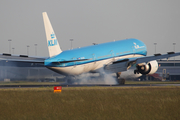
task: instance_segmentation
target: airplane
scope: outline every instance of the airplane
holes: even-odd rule
[[[81,74],[90,72],[93,73],[99,73],[102,77],[106,74],[116,73],[116,76],[118,84],[125,84],[125,79],[121,79],[121,74],[126,73],[129,69],[135,76],[136,74],[139,76],[152,74],[156,72],[158,68],[158,64],[156,60],[161,59],[172,57],[180,55],[180,53],[169,52],[166,54],[161,55],[159,53],[152,56],[147,56],[147,48],[145,44],[141,41],[137,39],[131,38],[130,39],[118,40],[110,42],[100,44],[96,44],[89,46],[73,49],[62,51],[51,24],[46,12],[42,12],[44,23],[47,42],[48,49],[49,53],[49,58],[27,58],[21,59],[23,58],[15,58],[11,60],[17,60],[22,62],[27,61],[25,62],[43,63],[45,67],[58,73],[67,76],[67,81],[71,82],[70,81],[71,77],[81,75]]]

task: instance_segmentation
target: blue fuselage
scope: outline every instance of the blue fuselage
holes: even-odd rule
[[[129,55],[139,55],[146,56],[147,52],[147,50],[146,46],[142,41],[135,39],[124,39],[126,40],[122,40],[105,43],[101,44],[84,47],[70,50],[63,51],[63,52],[56,56],[46,59],[44,64],[48,67],[67,67],[76,65],[80,65],[90,63],[99,61],[112,58],[121,57]],[[72,62],[62,63],[65,61],[72,61],[75,60],[83,60],[85,61]],[[61,64],[54,64],[55,62],[59,62]],[[89,60],[85,60],[83,59],[87,59]]]

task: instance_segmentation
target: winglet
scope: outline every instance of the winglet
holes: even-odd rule
[[[43,17],[44,23],[46,35],[47,40],[47,44],[49,52],[49,55],[50,57],[60,54],[62,51],[60,48],[59,44],[53,29],[47,14],[48,13],[44,12],[42,13]]]

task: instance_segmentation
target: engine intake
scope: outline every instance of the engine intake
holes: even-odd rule
[[[157,71],[158,67],[158,64],[156,60],[152,61],[148,62],[150,63],[144,64],[146,63],[139,64],[136,66],[136,70],[134,71],[135,75],[136,73],[140,73],[144,75],[149,74],[153,74]]]

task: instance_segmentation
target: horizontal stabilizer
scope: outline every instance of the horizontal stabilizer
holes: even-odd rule
[[[0,55],[0,60],[5,60],[7,62],[11,61],[14,62],[20,62],[35,63],[44,64],[44,60],[48,58],[45,57],[42,58],[38,57],[40,58],[34,57],[22,57],[21,55],[19,56],[11,56],[13,55],[10,56]]]

